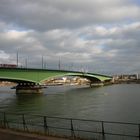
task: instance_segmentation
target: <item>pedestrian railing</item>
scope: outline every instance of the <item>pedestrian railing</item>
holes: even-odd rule
[[[22,131],[40,133],[40,134],[58,136],[64,137],[79,138],[87,139],[104,140],[104,139],[109,140],[136,140],[140,140],[140,124],[134,123],[113,122],[105,121],[90,120],[80,119],[63,118],[59,117],[54,117],[37,115],[25,114],[10,113],[0,112],[0,127],[3,128],[8,128],[17,130]]]

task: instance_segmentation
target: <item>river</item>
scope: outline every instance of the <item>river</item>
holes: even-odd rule
[[[119,84],[117,85],[112,85],[101,87],[91,88],[84,86],[61,86],[49,87],[45,89],[43,94],[37,95],[16,95],[14,90],[9,87],[0,87],[0,111],[11,112],[21,113],[36,114],[52,116],[66,117],[70,118],[87,119],[97,120],[110,121],[114,121],[131,122],[140,123],[140,113],[139,109],[140,105],[140,84]]]

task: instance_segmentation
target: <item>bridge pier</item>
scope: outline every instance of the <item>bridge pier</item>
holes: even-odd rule
[[[102,82],[95,82],[97,83],[90,82],[90,84],[89,84],[91,88],[93,87],[97,87],[104,86],[104,83]]]
[[[34,83],[19,83],[15,88],[16,90],[16,94],[39,94],[43,93],[43,89],[42,91],[43,87],[41,85],[37,85]]]
[[[38,87],[34,87],[32,88],[28,87],[24,88],[25,87],[19,87],[21,88],[16,88],[16,94],[39,94],[43,93],[43,92],[42,88]]]

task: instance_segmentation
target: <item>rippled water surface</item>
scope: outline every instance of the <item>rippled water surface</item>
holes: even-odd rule
[[[38,114],[52,116],[79,118],[98,120],[116,121],[133,122],[140,123],[140,84],[122,84],[120,85],[113,85],[95,88],[84,87],[76,86],[67,86],[49,87],[44,90],[44,94],[38,95],[16,95],[14,90],[9,87],[0,87],[0,111],[26,113],[34,114]]]

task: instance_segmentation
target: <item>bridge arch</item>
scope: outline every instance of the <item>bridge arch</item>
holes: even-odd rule
[[[27,79],[17,78],[13,78],[9,77],[11,78],[5,77],[0,77],[0,81],[4,81],[18,83],[16,84],[21,83],[32,83],[36,84],[36,81],[31,80]],[[39,83],[38,82],[38,84],[39,84]]]
[[[55,70],[37,69],[33,69],[15,68],[0,68],[0,80],[15,82],[19,84],[16,87],[16,93],[22,93],[24,92],[29,93],[33,92],[34,93],[41,93],[42,86],[42,82],[45,80],[56,77],[69,76],[75,76],[84,77],[88,79],[92,82],[93,81],[99,82],[103,82],[104,81],[112,78],[112,77],[104,75],[95,74],[91,73],[86,73],[73,71]],[[24,84],[25,82],[25,86]]]
[[[72,76],[85,78],[92,82],[101,82],[103,81],[98,78],[93,76],[87,75],[89,74],[79,73],[66,73],[68,74],[59,75],[48,77],[41,80],[40,83],[42,83],[47,80],[54,79],[58,79],[56,78],[63,77]]]
[[[61,77],[66,76],[76,76],[86,78],[90,80],[91,82],[95,81],[96,82],[104,82],[105,80],[112,79],[112,77],[104,75],[97,74],[91,73],[87,73],[72,71],[56,70],[52,70],[36,69],[31,69],[15,68],[0,68],[0,79],[3,80],[12,81],[18,83],[23,82],[27,82],[32,83],[39,84],[41,85],[43,81],[47,80],[51,78]]]

